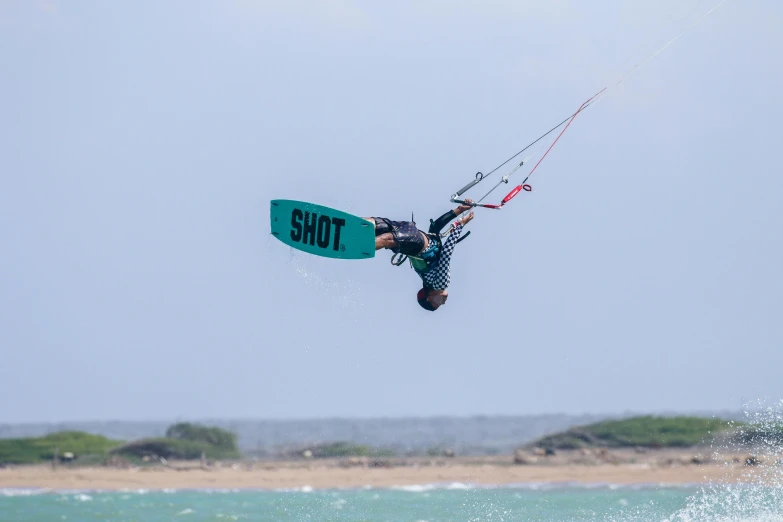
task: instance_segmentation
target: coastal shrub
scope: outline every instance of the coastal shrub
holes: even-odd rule
[[[74,454],[77,460],[83,460],[89,456],[102,455],[121,444],[121,441],[112,440],[100,435],[96,435],[78,431],[64,431],[50,434],[43,437],[34,437],[10,439],[0,439],[0,463],[13,464],[31,464],[51,460],[54,456],[55,449],[59,449],[59,455],[70,453]]]
[[[312,458],[322,459],[331,458],[358,457],[394,457],[395,453],[390,450],[380,449],[348,442],[339,441],[335,442],[325,443],[298,449],[287,453],[289,457],[293,456],[300,457],[306,453]]]
[[[241,455],[236,443],[237,437],[235,433],[216,427],[190,423],[178,423],[168,427],[165,437],[143,439],[131,442],[115,449],[113,454],[129,458],[162,457],[168,460],[193,460],[200,459],[203,453],[209,459],[239,459]]]
[[[166,438],[205,443],[210,445],[228,450],[237,450],[236,444],[237,436],[233,432],[216,427],[190,423],[178,423],[169,427],[166,432]]]
[[[204,442],[184,440],[171,438],[150,438],[131,442],[113,450],[113,454],[128,457],[142,458],[146,456],[153,457],[162,457],[169,460],[195,460],[200,458],[203,452],[208,459],[236,459],[241,457],[236,449],[228,449],[212,445]]]
[[[590,447],[660,447],[689,447],[709,442],[715,435],[731,429],[735,424],[718,419],[680,416],[673,417],[641,416],[622,420],[610,420],[573,428],[563,432],[541,438],[532,445],[539,447],[558,449],[574,449]]]

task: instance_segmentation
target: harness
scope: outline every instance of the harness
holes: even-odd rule
[[[447,236],[451,233],[453,226],[446,232],[441,234],[435,233],[424,233],[430,241],[430,243],[426,250],[419,256],[411,256],[399,253],[393,254],[391,260],[391,264],[395,266],[401,266],[407,259],[412,267],[418,273],[425,273],[437,260],[442,249],[442,238]],[[459,243],[470,235],[470,230],[458,239],[455,244]],[[435,222],[430,218],[431,225]],[[412,222],[414,223],[412,214]]]

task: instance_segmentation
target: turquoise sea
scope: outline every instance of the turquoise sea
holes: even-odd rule
[[[93,521],[142,522],[174,521],[183,522],[218,521],[398,522],[523,521],[710,522],[760,522],[783,521],[783,488],[763,486],[722,486],[667,488],[649,486],[627,487],[601,485],[592,487],[527,485],[490,488],[458,484],[413,486],[398,488],[312,491],[308,488],[290,491],[207,490],[127,491],[116,492],[74,491],[0,490],[0,521],[5,522]]]

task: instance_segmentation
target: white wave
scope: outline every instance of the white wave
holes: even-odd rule
[[[568,482],[526,482],[502,484],[485,484],[456,482],[446,483],[435,483],[404,485],[396,485],[388,487],[372,488],[379,490],[391,490],[418,493],[430,492],[436,490],[472,490],[476,489],[487,490],[499,489],[510,490],[543,491],[569,490],[633,490],[637,491],[644,490],[673,489],[690,489],[696,486],[691,484],[681,485],[664,485],[652,483],[644,484],[619,484],[600,482],[590,483]],[[359,488],[348,488],[348,490]]]
[[[50,492],[50,490],[44,489],[34,488],[30,489],[22,488],[0,488],[0,496],[11,497],[27,496],[38,495]]]
[[[453,482],[444,486],[444,489],[449,490],[467,490],[476,489],[477,486],[473,484],[469,484],[457,482]]]
[[[735,453],[745,453],[759,456],[758,462],[752,465],[739,462],[734,465],[726,463],[726,479],[698,486],[698,490],[689,497],[684,507],[664,518],[662,522],[783,522],[783,440],[780,431],[783,424],[783,403],[770,407],[758,407],[746,414],[746,423],[738,428],[736,435],[712,448],[716,456]],[[644,510],[632,509],[611,520],[626,522],[646,522],[653,519],[660,520],[655,514]]]
[[[309,485],[305,485],[300,487],[286,488],[280,488],[272,489],[271,491],[282,493],[310,493],[314,491],[313,487]],[[255,490],[258,491],[263,491],[261,490]]]
[[[388,490],[402,491],[414,493],[426,493],[437,490],[462,490],[485,489],[498,489],[504,487],[501,485],[484,485],[471,483],[453,482],[448,483],[432,483],[422,484],[400,485],[396,485],[384,488],[376,488],[379,490],[387,489]]]
[[[692,489],[700,485],[696,484],[675,485],[650,483],[644,484],[581,483],[573,482],[529,482],[502,484],[486,484],[452,482],[448,483],[434,483],[403,485],[396,485],[388,487],[378,487],[367,485],[352,487],[327,488],[335,492],[395,490],[416,493],[426,493],[437,490],[467,490],[480,489],[484,490],[501,489],[537,491],[549,491],[565,489],[624,490],[687,489]],[[147,488],[110,490],[102,489],[57,489],[35,488],[0,488],[0,496],[10,497],[40,495],[61,495],[64,501],[84,495],[120,494],[119,499],[127,500],[137,495],[145,495],[156,492],[171,494],[186,491],[198,492],[205,494],[226,494],[244,492],[308,493],[316,491],[310,484],[299,487],[289,488],[190,488],[186,489],[170,488],[151,490]]]
[[[190,508],[187,508],[183,510],[175,514],[178,516],[186,515],[194,513],[194,510]]]
[[[741,484],[723,483],[712,483],[702,489],[700,493],[691,497],[686,507],[673,515],[672,520],[679,522],[690,522],[715,520],[730,522],[760,522],[783,521],[783,448],[783,438],[780,433],[783,422],[783,400],[778,404],[767,407],[758,404],[754,411],[746,412],[747,424],[740,428],[737,441],[745,440],[745,447],[734,441],[728,442],[726,447],[721,448],[724,453],[733,450],[751,450],[765,456],[758,464],[744,467]]]
[[[431,491],[438,487],[434,484],[415,484],[413,485],[406,485],[392,486],[388,489],[408,492],[417,493],[421,493]]]

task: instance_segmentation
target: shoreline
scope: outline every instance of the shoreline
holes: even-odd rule
[[[613,486],[678,487],[717,483],[750,482],[765,465],[747,466],[743,455],[716,455],[710,458],[693,456],[693,451],[660,450],[648,452],[642,455],[618,451],[601,453],[602,460],[592,459],[586,462],[584,453],[562,453],[552,458],[531,458],[525,464],[515,464],[507,457],[395,460],[378,462],[365,459],[345,459],[322,461],[250,462],[220,463],[204,468],[192,462],[173,462],[166,465],[120,468],[100,466],[90,467],[62,466],[55,470],[49,465],[14,466],[0,469],[0,490],[90,491],[161,490],[315,490],[338,489],[436,487],[454,485],[453,489],[471,487],[588,487]]]
[[[294,488],[241,488],[201,487],[148,489],[150,488],[123,488],[117,489],[77,488],[0,487],[0,498],[43,495],[116,494],[135,494],[142,495],[160,493],[166,494],[181,493],[207,493],[211,494],[232,493],[302,493],[325,492],[396,491],[415,493],[424,493],[434,491],[506,490],[513,491],[547,492],[568,491],[620,491],[693,490],[706,486],[702,483],[662,484],[651,483],[627,484],[562,482],[546,483],[518,483],[489,485],[454,482],[448,483],[416,484],[393,486],[334,487],[316,488],[305,486]]]

